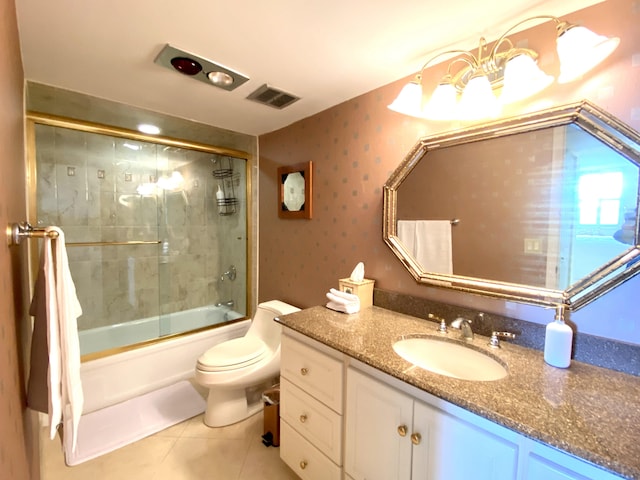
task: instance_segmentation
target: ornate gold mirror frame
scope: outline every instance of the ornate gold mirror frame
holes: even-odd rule
[[[574,125],[590,135],[635,166],[640,166],[640,134],[611,115],[587,101],[554,108],[535,113],[494,122],[471,128],[423,138],[418,141],[384,185],[383,200],[383,239],[417,282],[427,285],[536,305],[551,306],[560,304],[571,310],[577,310],[640,272],[640,194],[636,185],[635,198],[635,211],[628,223],[632,224],[632,238],[624,243],[628,245],[623,252],[594,269],[590,273],[564,288],[552,288],[446,273],[427,271],[398,236],[398,198],[398,189],[411,174],[419,163],[429,161],[431,152],[455,146],[543,130],[566,125]],[[453,236],[457,227],[452,226]],[[455,163],[456,159],[451,157],[450,162]]]

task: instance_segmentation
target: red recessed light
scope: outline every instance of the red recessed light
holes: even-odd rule
[[[184,74],[192,76],[198,74],[202,70],[202,66],[196,61],[186,57],[176,57],[171,59],[171,63],[174,68],[178,71]]]

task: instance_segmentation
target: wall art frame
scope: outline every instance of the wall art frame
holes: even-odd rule
[[[312,161],[308,161],[301,163],[279,167],[277,171],[278,191],[278,214],[279,218],[288,219],[312,219],[312,200],[313,168]]]

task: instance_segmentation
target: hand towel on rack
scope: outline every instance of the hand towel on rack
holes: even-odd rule
[[[56,227],[46,227],[47,232],[55,231],[59,234],[55,240],[46,235],[43,240],[39,275],[30,312],[36,315],[32,345],[32,362],[28,397],[29,405],[36,409],[41,410],[44,404],[42,397],[43,390],[48,390],[48,409],[51,439],[55,436],[57,426],[70,416],[71,431],[65,431],[71,438],[72,450],[75,450],[78,426],[84,402],[80,374],[80,352],[77,328],[77,319],[82,313],[69,268],[63,231]],[[43,358],[48,359],[47,389],[42,384],[42,380]],[[47,355],[42,354],[43,323],[46,327],[47,339]]]
[[[399,239],[408,251],[415,257],[415,248],[416,226],[416,221],[412,220],[398,220],[397,225],[397,235]]]
[[[415,222],[415,240],[414,247],[416,260],[421,264],[425,271],[446,274],[453,274],[452,256],[451,220],[420,220]]]

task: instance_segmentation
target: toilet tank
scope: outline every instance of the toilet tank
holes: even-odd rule
[[[281,329],[281,325],[274,321],[275,317],[292,313],[299,311],[299,308],[277,300],[260,303],[258,306],[250,327],[247,336],[253,335],[258,337],[264,341],[273,351],[280,345]]]

